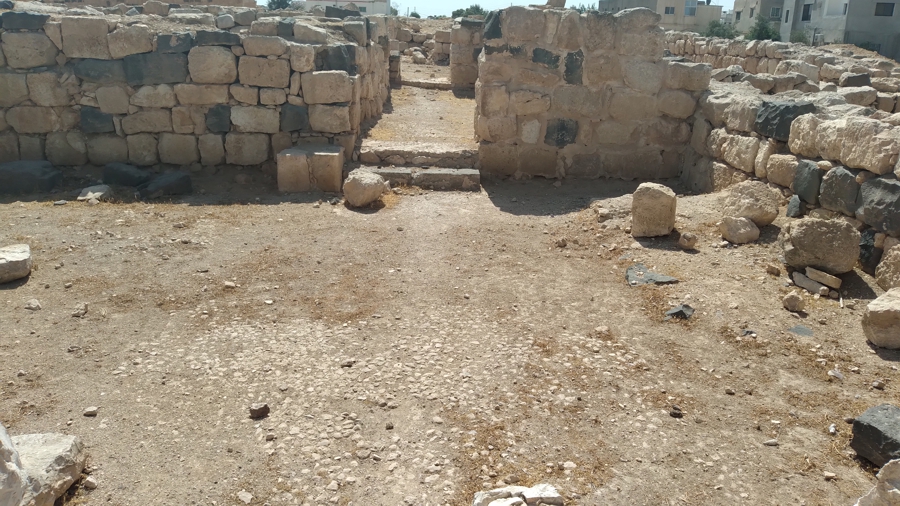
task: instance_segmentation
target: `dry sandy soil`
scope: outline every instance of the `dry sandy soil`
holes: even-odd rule
[[[867,345],[860,328],[861,310],[878,292],[868,275],[848,274],[844,309],[834,300],[810,300],[807,316],[795,317],[780,307],[788,278],[768,275],[764,265],[778,261],[777,235],[784,218],[764,230],[760,243],[737,248],[713,248],[720,195],[688,196],[679,200],[678,228],[702,236],[697,253],[678,251],[673,238],[635,241],[624,231],[634,182],[565,182],[558,188],[546,181],[489,183],[481,193],[434,193],[408,189],[379,209],[357,210],[315,201],[322,196],[278,197],[270,181],[241,187],[198,176],[200,194],[168,203],[51,204],[69,193],[0,204],[0,243],[30,243],[38,267],[28,280],[0,287],[0,418],[13,434],[58,431],[83,437],[98,490],[73,490],[72,505],[240,505],[239,492],[253,494],[251,504],[464,505],[475,491],[501,483],[556,484],[572,504],[784,504],[849,505],[873,484],[873,471],[847,448],[851,428],[843,420],[884,402],[898,403],[896,353],[875,352]],[[682,280],[674,286],[628,287],[624,269],[636,261]],[[691,321],[664,322],[663,311],[683,301],[698,309]],[[272,413],[264,420],[250,420],[248,406],[268,402]],[[600,225],[591,202],[601,202],[617,217]],[[812,337],[787,331],[798,324],[810,328]],[[22,306],[35,297],[44,309],[32,312]],[[100,406],[96,419],[81,415],[87,406]],[[89,305],[85,317],[71,316],[81,302]],[[826,375],[834,367],[843,372],[843,382]],[[669,416],[673,404],[683,409],[683,419]],[[885,380],[886,390],[872,390],[873,380]]]

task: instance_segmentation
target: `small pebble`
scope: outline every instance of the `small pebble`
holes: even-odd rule
[[[96,417],[98,414],[99,408],[95,406],[91,406],[91,407],[86,408],[82,414],[86,417]]]
[[[82,483],[83,488],[89,490],[94,490],[98,488],[98,481],[92,475],[91,477],[87,477]]]
[[[872,388],[879,390],[884,390],[885,388],[885,384],[883,381],[877,380],[872,383]]]
[[[772,440],[765,441],[763,444],[766,446],[775,447],[779,446],[779,441],[778,443],[777,439],[770,439]]]
[[[264,418],[269,415],[270,409],[267,403],[255,403],[250,406],[249,411],[251,419],[259,419]]]

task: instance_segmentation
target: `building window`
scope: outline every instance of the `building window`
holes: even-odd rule
[[[685,16],[696,16],[698,0],[685,0]]]
[[[876,3],[875,12],[875,16],[882,16],[889,17],[893,16],[894,10],[894,3]]]
[[[741,17],[742,11],[736,11],[735,14],[735,21],[740,21],[741,19]]]
[[[782,9],[778,7],[772,7],[771,10],[770,14],[770,18],[775,19],[780,19],[781,17],[781,11]]]
[[[848,11],[848,3],[844,3],[843,6],[843,15],[847,15]]]
[[[665,9],[664,13],[667,15],[674,15],[675,13],[675,7],[665,7]]]
[[[811,12],[812,4],[805,4],[803,7],[801,21],[810,21],[811,19]]]
[[[790,22],[790,10],[786,10],[785,12],[785,16],[784,23],[786,23],[786,24]]]
[[[751,8],[749,17],[752,19],[754,16],[755,12],[755,8]]]
[[[363,13],[367,12],[367,8],[365,7],[359,7],[359,11],[362,13]]]

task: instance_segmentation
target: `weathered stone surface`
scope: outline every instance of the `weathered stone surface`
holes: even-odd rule
[[[0,107],[6,108],[14,106],[24,101],[29,99],[29,92],[27,84],[27,79],[26,75],[20,74],[4,73],[0,73]]]
[[[771,155],[767,167],[767,177],[769,181],[781,186],[789,188],[792,186],[799,163],[796,157],[791,155]]]
[[[86,133],[104,133],[115,132],[115,127],[113,121],[112,115],[103,112],[97,108],[83,106],[80,112],[80,126],[82,131]]]
[[[0,423],[0,460],[3,464],[0,468],[0,504],[15,506],[19,505],[24,497],[29,484],[27,473],[24,469],[18,454],[4,426]],[[31,262],[30,248],[26,245],[17,245],[6,248],[0,248],[0,283],[11,281],[22,277],[1,281],[5,278],[3,274],[4,268],[3,260],[7,255],[3,252],[10,247],[16,250],[8,254],[16,259],[10,265],[19,266],[21,262],[21,249],[28,249],[28,270],[30,274]]]
[[[226,105],[218,105],[210,108],[206,115],[206,127],[210,132],[219,133],[225,133],[231,130],[231,107]]]
[[[240,58],[239,65],[240,82],[245,85],[279,88],[285,88],[289,86],[290,76],[290,65],[288,61],[279,59],[274,60],[270,60],[266,58],[244,56]]]
[[[159,136],[159,141],[158,145],[160,161],[164,163],[183,166],[198,162],[201,159],[197,145],[197,138],[193,135],[188,135],[168,133],[164,133]]]
[[[130,98],[124,87],[118,86],[107,86],[96,89],[96,97],[102,112],[110,114],[126,114],[129,112]]]
[[[167,20],[172,22],[190,25],[205,25],[215,27],[215,18],[213,15],[206,13],[177,13],[172,12],[167,16]]]
[[[860,234],[853,226],[846,222],[806,218],[788,224],[783,230],[780,238],[786,263],[798,269],[802,269],[811,266],[835,275],[849,272],[856,264],[860,255]]]
[[[231,109],[231,122],[234,126],[235,130],[239,132],[250,132],[275,133],[279,132],[280,122],[279,115],[276,110],[263,107],[252,107],[236,106]]]
[[[172,119],[170,110],[160,109],[158,110],[146,110],[124,117],[121,122],[123,132],[128,135],[140,133],[172,132]]]
[[[883,466],[891,460],[900,458],[900,408],[889,404],[885,404],[868,409],[853,420],[853,434],[850,445],[859,456],[868,460],[877,466]],[[893,298],[899,297],[900,291],[895,291]],[[895,326],[898,320],[894,320],[895,330],[900,327]]]
[[[755,131],[765,137],[772,138],[786,143],[790,136],[791,125],[796,118],[802,115],[815,112],[816,108],[811,102],[805,102],[764,101],[758,110],[755,123]]]
[[[176,106],[177,102],[173,87],[167,84],[163,84],[156,86],[141,86],[130,98],[131,105],[149,108],[171,108]]]
[[[364,207],[378,200],[387,189],[385,181],[383,177],[370,171],[362,169],[356,169],[350,173],[343,186],[343,190],[346,201],[353,207]]]
[[[15,436],[10,439],[18,452],[22,464],[30,479],[30,485],[25,497],[25,504],[33,504],[37,506],[50,506],[67,491],[80,477],[85,464],[86,456],[82,442],[75,436],[51,433],[49,434],[34,434]]]
[[[778,195],[763,182],[750,180],[742,182],[733,186],[724,200],[723,212],[724,216],[748,218],[759,227],[763,227],[772,223],[778,217],[780,199]]]
[[[154,199],[166,196],[189,194],[192,192],[192,181],[189,173],[178,171],[174,171],[157,176],[152,180],[137,188],[142,198],[147,199]]]
[[[152,44],[153,34],[149,27],[145,25],[138,24],[129,26],[121,26],[107,36],[109,53],[112,59],[120,59],[132,54],[147,53],[153,50]]]
[[[198,146],[202,165],[209,166],[219,165],[225,163],[225,150],[223,136],[216,134],[204,134],[199,137]]]
[[[170,8],[169,3],[162,2],[157,0],[149,0],[143,4],[143,14],[148,15],[155,15],[164,17],[168,16]]]
[[[110,52],[107,38],[109,26],[106,20],[100,17],[76,17],[68,16],[62,18],[61,26],[63,41],[63,51],[68,58],[86,58],[106,60],[112,59]]]
[[[871,86],[872,84],[869,74],[865,73],[857,73],[845,72],[840,76],[838,84],[842,87],[856,87]]]
[[[26,244],[17,244],[0,248],[0,284],[7,283],[27,277],[31,273],[33,262],[30,247]],[[8,446],[4,441],[7,437],[4,428],[0,424],[0,462],[7,464],[7,469],[0,468],[0,490],[0,499],[11,494],[5,487],[13,486],[18,475],[15,469],[9,469],[8,463],[17,463],[9,458],[18,458],[13,456],[15,449]],[[16,466],[21,470],[21,465]],[[14,502],[10,504],[18,504]]]
[[[277,176],[278,188],[280,192],[291,193],[309,191],[313,188],[310,176],[309,159],[307,151],[302,148],[289,148],[278,153],[276,158],[277,166]]]
[[[299,106],[287,104],[282,107],[280,115],[280,130],[284,132],[299,131],[306,131],[310,130],[309,112],[308,108],[304,106]]]
[[[633,195],[632,214],[632,236],[637,237],[651,237],[668,235],[674,229],[676,213],[676,195],[670,188],[656,183],[642,183]]]
[[[193,82],[200,84],[231,84],[237,79],[238,73],[236,58],[230,48],[215,46],[199,46],[190,50],[188,57],[188,68]]]
[[[241,133],[231,132],[226,135],[225,147],[227,163],[237,165],[256,165],[261,164],[267,160],[269,156],[269,148],[270,144],[268,135],[259,133]]]
[[[358,67],[356,63],[356,52],[357,46],[348,44],[342,45],[330,45],[322,47],[317,53],[317,59],[321,58],[322,64],[320,70],[326,71],[330,70],[345,71],[351,76],[355,76],[358,71]]]
[[[104,84],[108,84],[120,82],[124,83],[126,79],[123,61],[108,61],[93,59],[83,59],[74,66],[74,72],[77,77],[85,81]]]
[[[697,105],[697,101],[689,93],[679,90],[666,90],[658,95],[657,103],[657,107],[660,112],[676,119],[685,119],[693,115]]]
[[[87,148],[83,134],[80,131],[74,130],[66,132],[53,132],[48,134],[46,140],[46,152],[47,158],[53,165],[60,166],[79,166],[87,163]]]
[[[176,84],[174,87],[174,92],[179,102],[183,105],[210,105],[227,103],[229,99],[228,85],[207,85],[185,84]]]
[[[193,35],[189,32],[180,32],[182,33],[166,34],[157,34],[157,51],[161,53],[186,53],[190,51],[193,45],[194,39]]]
[[[126,139],[115,135],[97,135],[93,136],[89,136],[87,140],[88,157],[90,162],[95,165],[105,165],[109,163],[119,162],[123,163],[128,161],[128,148]]]
[[[873,276],[876,274],[876,270],[883,254],[883,250],[875,246],[877,231],[872,228],[867,228],[861,231],[859,244],[860,248],[859,259],[859,266],[865,272]],[[850,224],[859,230],[859,227],[854,223]]]
[[[290,49],[290,62],[292,70],[299,72],[308,72],[315,69],[315,46],[302,44],[291,44]]]
[[[62,179],[62,173],[54,168],[50,162],[44,161],[17,161],[0,164],[0,193],[11,194],[19,194],[43,192],[50,192]]]
[[[853,171],[843,167],[834,167],[823,176],[820,188],[819,199],[822,207],[829,210],[840,212],[851,217],[855,216],[861,203],[860,186],[856,178],[860,171]]]
[[[116,185],[132,187],[137,187],[147,183],[154,177],[151,173],[128,164],[120,163],[110,163],[105,165],[103,172],[103,182],[108,185]]]
[[[719,223],[719,230],[725,240],[735,244],[745,244],[759,240],[760,230],[750,219],[741,217],[731,217],[727,216]]]
[[[308,104],[328,104],[347,103],[352,100],[353,83],[349,75],[343,71],[324,71],[322,72],[310,72],[302,74],[301,79],[301,83],[304,101]]]
[[[240,85],[230,85],[229,91],[234,99],[244,104],[251,105],[257,105],[259,102],[259,88]]]
[[[691,91],[702,91],[708,89],[712,72],[712,68],[710,65],[701,63],[677,62],[668,61],[665,81],[665,86],[670,89],[681,89]]]
[[[127,138],[128,157],[128,161],[133,164],[141,166],[148,166],[158,164],[158,142],[156,137],[151,134],[146,133],[142,134],[130,135]],[[136,184],[129,186],[138,186]]]
[[[223,14],[216,17],[216,26],[218,29],[225,30],[229,29],[235,26],[235,21],[233,16],[229,14]]]
[[[786,210],[786,216],[790,218],[797,218],[801,217],[805,215],[807,209],[805,203],[801,200],[799,196],[793,195],[789,200]]]
[[[861,205],[859,209],[862,215],[859,219],[880,231],[893,236],[900,236],[900,181],[882,178],[874,178],[862,183],[860,191],[860,197]]]
[[[61,126],[60,117],[54,109],[49,107],[41,107],[19,106],[8,110],[6,116],[6,121],[18,134],[35,134],[46,133],[58,130]]]
[[[342,146],[323,145],[314,145],[307,148],[308,153],[310,176],[312,187],[327,192],[340,192],[342,187],[344,156],[344,151]]]
[[[755,174],[756,160],[760,146],[759,140],[755,138],[738,135],[727,135],[723,144],[721,156],[725,162],[734,167],[750,174]]]
[[[0,17],[0,27],[6,30],[38,30],[42,29],[45,23],[50,17],[49,15],[31,12],[4,12]]]
[[[305,44],[319,45],[327,43],[327,32],[325,29],[307,24],[298,22],[294,24],[293,32],[294,34],[294,38],[298,43]]]
[[[351,130],[350,115],[350,108],[346,106],[314,104],[309,107],[309,119],[312,130],[321,132],[334,133],[339,133]]]
[[[238,10],[233,14],[236,24],[242,26],[249,26],[257,19],[257,14],[255,10],[251,9],[246,9],[242,10]]]
[[[27,80],[29,95],[35,105],[49,107],[69,106],[72,101],[66,87],[60,83],[60,76],[52,72],[40,72],[27,74]]]
[[[128,56],[124,58],[124,68],[127,81],[131,86],[181,83],[185,82],[188,75],[187,55],[177,53],[173,54],[157,53],[147,53]]]
[[[882,289],[887,290],[895,288],[900,288],[900,248],[893,248],[888,250],[886,249],[879,264],[875,272],[876,282]]]
[[[26,69],[56,65],[56,58],[59,52],[52,40],[42,33],[32,32],[4,32],[0,37],[0,48],[9,67],[20,69]]]
[[[242,42],[246,56],[281,56],[287,51],[288,45],[287,41],[277,36],[265,36],[251,35],[243,39]]]
[[[809,204],[818,205],[820,188],[824,173],[815,163],[808,160],[801,160],[796,170],[793,186],[793,191],[802,199]]]
[[[198,46],[229,46],[228,47],[241,45],[241,40],[239,34],[218,30],[198,30],[195,37],[195,45]]]
[[[900,503],[900,460],[894,460],[890,461],[881,468],[876,476],[877,480],[876,485],[872,487],[869,492],[858,500],[854,506],[889,506]]]

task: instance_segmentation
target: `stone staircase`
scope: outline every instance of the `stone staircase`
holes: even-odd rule
[[[359,160],[363,165],[380,174],[394,186],[400,185],[415,186],[426,189],[446,191],[472,191],[480,189],[480,173],[477,169],[478,152],[471,143],[384,141],[364,139],[361,146]]]

